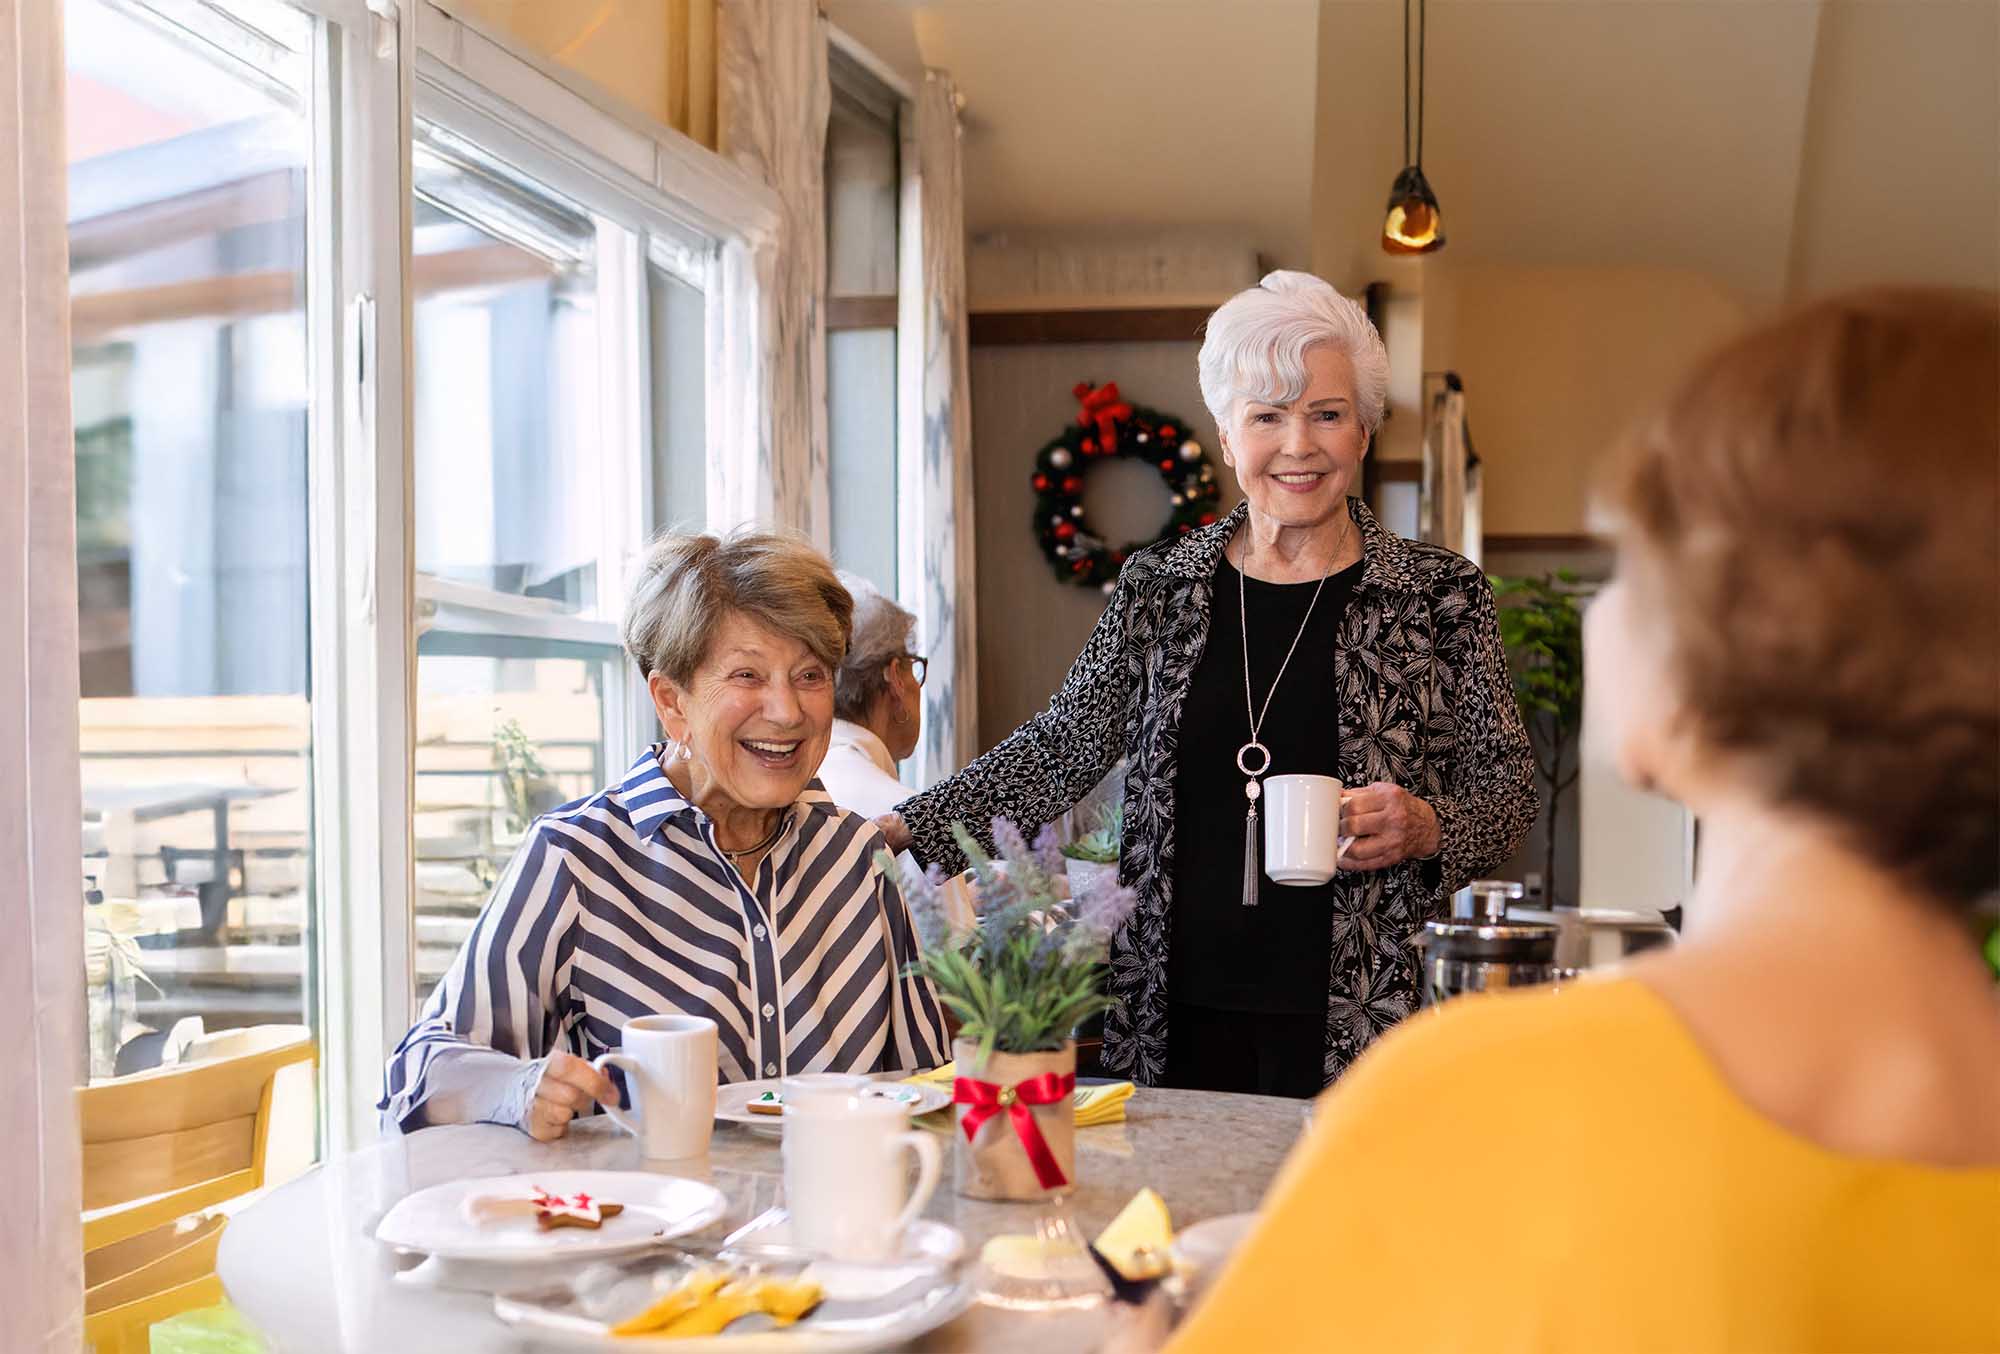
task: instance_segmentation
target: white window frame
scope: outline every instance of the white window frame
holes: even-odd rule
[[[386,0],[383,13],[357,0],[291,0],[319,18],[313,61],[313,129],[307,297],[315,396],[309,437],[311,649],[315,934],[313,1023],[321,1043],[321,1141],[326,1154],[341,1154],[371,1139],[386,1040],[401,1035],[407,999],[393,978],[412,964],[409,930],[396,916],[410,895],[413,637],[408,519],[410,412],[404,356],[411,338],[404,282],[410,270],[409,21]]]

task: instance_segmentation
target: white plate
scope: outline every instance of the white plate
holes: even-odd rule
[[[585,1313],[587,1304],[579,1299],[531,1295],[499,1295],[493,1300],[496,1316],[520,1330],[533,1332],[535,1347],[643,1349],[653,1348],[721,1354],[831,1354],[902,1347],[960,1315],[976,1297],[972,1286],[947,1269],[928,1264],[865,1266],[820,1262],[803,1271],[825,1288],[826,1306],[790,1329],[728,1332],[706,1337],[612,1336],[607,1321]],[[575,1277],[582,1289],[605,1287],[586,1273]],[[634,1302],[628,1297],[614,1310],[633,1310]]]
[[[782,1079],[762,1079],[724,1085],[718,1088],[716,1120],[779,1132],[783,1115],[758,1114],[748,1111],[748,1104],[767,1092],[781,1094]],[[894,1081],[872,1083],[861,1094],[891,1099],[903,1104],[909,1114],[915,1115],[927,1113],[952,1104],[952,1094],[949,1088],[930,1085],[915,1085]]]
[[[384,1244],[451,1260],[489,1262],[532,1262],[560,1256],[600,1256],[640,1250],[705,1227],[723,1215],[728,1205],[721,1192],[709,1185],[677,1177],[646,1172],[555,1170],[530,1174],[453,1181],[412,1194],[395,1205],[376,1227],[375,1237]],[[476,1224],[465,1216],[464,1201],[474,1194],[530,1195],[539,1188],[567,1196],[585,1191],[601,1201],[622,1203],[622,1213],[605,1219],[598,1229],[567,1227],[542,1230],[533,1216],[514,1216]]]

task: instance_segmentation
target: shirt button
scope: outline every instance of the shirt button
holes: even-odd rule
[[[765,938],[767,933],[764,925],[758,924],[753,927],[753,935],[760,940]]]
[[[773,1004],[767,1003],[762,1007],[762,1014],[767,1018],[775,1016],[775,1008]]]
[[[778,1066],[775,1062],[766,1064],[764,1069],[766,1076],[776,1076],[778,1072]]]

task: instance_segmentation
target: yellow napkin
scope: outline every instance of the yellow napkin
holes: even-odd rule
[[[1074,1093],[1073,1105],[1076,1125],[1081,1127],[1120,1122],[1125,1119],[1125,1104],[1134,1094],[1135,1087],[1130,1081],[1098,1085],[1078,1086]],[[955,1063],[947,1063],[937,1069],[918,1073],[905,1079],[906,1084],[926,1084],[950,1087],[956,1078]]]
[[[1075,1123],[1080,1127],[1122,1122],[1125,1117],[1125,1104],[1134,1094],[1135,1086],[1129,1081],[1099,1085],[1079,1086],[1074,1095]]]

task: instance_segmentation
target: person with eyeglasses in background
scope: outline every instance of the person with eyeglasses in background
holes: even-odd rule
[[[829,797],[840,807],[872,818],[887,814],[910,796],[913,788],[898,780],[897,765],[915,752],[922,728],[922,689],[928,660],[911,652],[916,618],[858,575],[842,572],[839,578],[854,599],[853,639],[837,673],[832,738],[818,776]]]

